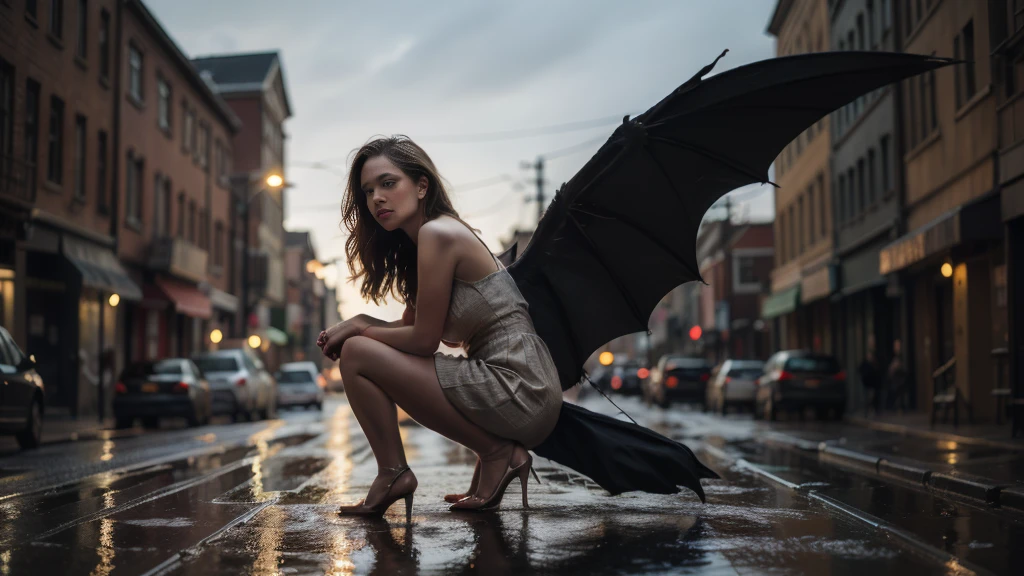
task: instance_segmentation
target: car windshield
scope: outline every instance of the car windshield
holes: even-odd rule
[[[154,375],[173,375],[182,374],[182,361],[176,359],[172,360],[164,360],[149,362],[141,362],[128,365],[123,372],[123,377],[127,378]]]
[[[233,372],[239,369],[238,363],[235,358],[228,356],[207,356],[195,358],[195,362],[204,373],[215,372]]]
[[[310,383],[314,381],[311,373],[304,371],[282,371],[277,379],[279,384],[291,384]]]
[[[831,374],[838,373],[840,369],[836,359],[828,356],[800,356],[789,358],[785,364],[785,370],[792,372],[826,373]]]
[[[741,379],[755,379],[761,377],[763,370],[759,367],[737,367],[729,369],[728,376],[731,377]]]

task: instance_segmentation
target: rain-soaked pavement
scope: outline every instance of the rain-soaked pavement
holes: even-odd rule
[[[844,441],[907,451],[923,458],[933,447],[838,424],[778,423],[769,428],[742,415],[723,418],[679,409],[648,409],[629,399],[619,404],[641,422],[689,444],[723,479],[704,483],[708,501],[703,506],[693,494],[658,496],[635,493],[611,497],[584,479],[540,458],[534,463],[543,483],[530,482],[530,510],[522,509],[517,482],[512,482],[500,513],[449,513],[441,495],[462,490],[470,483],[473,460],[468,451],[407,420],[401,429],[409,461],[419,480],[411,524],[405,524],[404,503],[397,502],[383,519],[339,518],[336,505],[361,499],[377,471],[371,452],[344,398],[328,401],[323,412],[282,412],[280,420],[153,432],[139,436],[47,446],[35,452],[0,456],[0,574],[514,574],[551,573],[582,574],[1009,574],[1024,561],[1024,552],[1013,544],[1024,536],[1024,515],[829,464],[806,452],[759,441],[774,433],[791,434],[811,442]],[[608,414],[615,411],[605,400],[590,398],[583,404]],[[948,457],[940,448],[934,458]]]

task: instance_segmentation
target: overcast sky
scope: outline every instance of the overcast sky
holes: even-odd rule
[[[285,226],[291,230],[311,230],[321,260],[343,256],[343,240],[339,226],[343,180],[349,155],[374,135],[399,133],[410,136],[426,150],[452,187],[455,207],[496,253],[513,228],[535,226],[537,206],[523,200],[536,192],[532,173],[519,166],[542,154],[571,149],[546,163],[547,199],[589,159],[624,116],[643,112],[728,48],[714,73],[774,56],[774,40],[765,32],[775,0],[681,0],[612,2],[595,0],[382,2],[323,0],[144,0],[171,36],[189,57],[223,53],[280,50],[293,116],[287,123],[287,179],[296,186],[288,191]],[[345,318],[363,311],[388,321],[400,317],[402,309],[394,303],[382,310],[361,302],[356,285],[344,282],[342,311]],[[744,193],[740,212],[758,219],[772,217],[772,193],[766,187],[763,194]],[[588,122],[585,129],[568,131],[545,129],[553,126],[612,118],[608,123]],[[494,133],[539,128],[527,138],[494,137]],[[300,167],[311,162],[331,163],[337,173]],[[494,180],[495,185],[460,190],[459,187]],[[344,262],[335,278],[348,278]]]

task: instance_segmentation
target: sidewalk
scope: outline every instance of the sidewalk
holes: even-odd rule
[[[871,419],[847,415],[845,426],[810,429],[774,430],[760,437],[762,442],[816,454],[820,462],[851,468],[867,474],[923,485],[927,489],[956,494],[999,506],[1024,512],[1024,440],[1009,438],[1009,425],[963,425],[956,429],[949,425],[939,425],[930,429],[928,414],[910,414],[899,416],[894,414]]]
[[[93,417],[74,418],[65,413],[44,415],[42,443],[45,445],[77,441],[81,440],[106,439],[137,435],[138,431],[132,429],[120,430],[114,429],[114,422],[112,418],[105,419],[102,423]],[[10,452],[19,450],[15,436],[0,436],[0,452]]]

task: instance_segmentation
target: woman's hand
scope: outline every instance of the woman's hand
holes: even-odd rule
[[[316,344],[321,348],[323,354],[332,360],[338,360],[340,357],[340,352],[344,343],[348,338],[358,335],[366,328],[372,324],[360,315],[339,323],[321,332]]]

